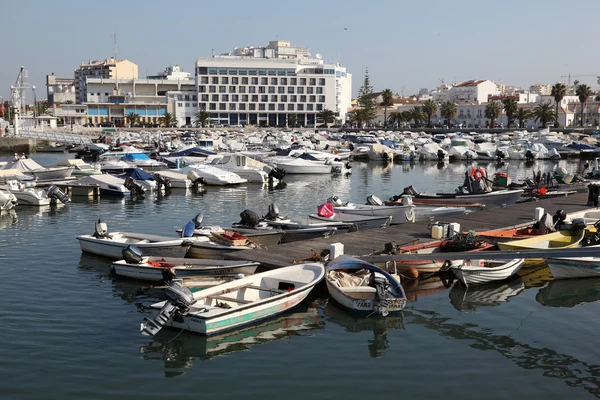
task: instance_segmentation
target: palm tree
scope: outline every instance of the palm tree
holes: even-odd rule
[[[204,110],[199,110],[196,114],[196,118],[195,122],[196,126],[201,125],[203,128],[208,120],[209,122],[210,117],[210,113]]]
[[[130,126],[131,127],[136,124],[140,117],[137,113],[133,112],[130,112],[126,117],[127,120]]]
[[[425,115],[421,108],[422,107],[414,107],[409,110],[408,109],[409,117],[410,115],[409,120],[414,120],[415,124],[415,125],[419,125],[425,118]]]
[[[421,108],[427,119],[427,126],[431,128],[431,119],[433,115],[437,113],[438,107],[437,103],[435,101],[431,100],[427,100],[425,101],[424,101]]]
[[[584,124],[584,114],[585,102],[586,104],[588,98],[592,95],[591,89],[588,85],[584,84],[578,86],[576,90],[576,94],[582,104],[581,111],[581,126],[585,125]]]
[[[530,111],[523,108],[518,108],[517,112],[515,113],[515,117],[519,122],[519,128],[523,129],[524,127],[524,122],[532,117],[532,115]]]
[[[458,112],[456,103],[452,101],[449,100],[441,104],[440,111],[442,116],[446,121],[446,123],[449,127],[452,119],[456,116]]]
[[[401,111],[391,112],[388,118],[388,122],[389,122],[397,126],[397,127],[404,126],[404,123],[408,120],[407,117],[407,111],[399,112]]]
[[[598,95],[595,96],[595,101],[600,101],[600,94]]]
[[[559,104],[565,96],[567,93],[567,88],[564,84],[560,83],[557,83],[552,87],[551,94],[553,96],[556,103],[556,104],[555,114],[558,118],[559,112]]]
[[[288,117],[288,125],[290,125],[292,127],[296,127],[297,122],[298,120],[298,116],[295,114],[290,114]]]
[[[161,117],[160,118],[160,123],[165,125],[166,127],[170,127],[175,121],[174,117],[171,113],[167,112]]]
[[[324,110],[320,112],[317,114],[317,118],[322,120],[324,124],[325,124],[327,128],[329,124],[334,122],[335,120],[335,112],[332,112],[334,111],[328,109],[324,109]]]
[[[383,101],[382,101],[381,105],[384,106],[384,127],[387,127],[387,109],[388,107],[393,105],[393,93],[390,89],[386,89],[381,93],[382,97]]]
[[[508,122],[508,127],[509,129],[511,125],[515,118],[515,114],[517,113],[517,101],[513,98],[506,98],[502,100],[503,107],[504,105],[504,110],[507,116]]]
[[[540,122],[545,129],[548,122],[554,122],[556,119],[556,115],[553,109],[549,103],[541,103],[534,108],[533,112],[533,116],[535,116],[535,120]]]
[[[490,126],[492,129],[495,125],[495,120],[501,115],[503,108],[503,106],[498,102],[490,102],[492,103],[488,103],[485,109],[485,117],[490,119]]]

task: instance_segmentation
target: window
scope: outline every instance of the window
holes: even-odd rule
[[[281,104],[280,102],[277,107],[278,111],[285,111],[285,104]]]
[[[293,94],[294,92],[294,88],[292,87],[288,87],[287,93],[289,94]]]
[[[283,85],[287,85],[288,79],[286,78],[280,78],[280,84]]]
[[[265,111],[266,109],[266,104],[261,103],[260,105],[259,103],[259,111]]]
[[[321,86],[325,86],[325,78],[319,78],[319,85]]]
[[[304,88],[302,87],[298,87],[297,89],[297,93],[300,94],[304,94]]]
[[[272,82],[269,84],[273,85],[277,85],[277,78],[271,78],[270,82]]]
[[[239,79],[238,77],[232,77],[231,80],[231,84],[236,85],[238,85]]]
[[[253,77],[252,79],[251,77],[251,84],[254,85],[258,85],[258,79],[257,77]]]
[[[211,82],[213,85],[217,85],[218,83],[218,77],[211,77]]]
[[[287,102],[287,95],[281,95],[280,97],[280,101],[283,102]]]
[[[229,82],[229,78],[227,77],[222,77],[221,80],[221,84],[228,84]]]
[[[307,107],[307,111],[313,111],[313,104],[308,104]]]
[[[277,95],[271,95],[271,100],[269,101],[273,102],[277,102]]]
[[[190,96],[189,95],[185,95],[185,101],[190,101]]]
[[[183,107],[183,103],[178,102],[177,105],[178,109],[179,108]]]
[[[288,104],[287,107],[288,111],[294,111],[294,104]]]
[[[246,109],[246,104],[243,103],[238,105],[240,106],[238,107],[240,111],[245,111]]]
[[[229,86],[229,93],[236,93],[236,87],[234,86]]]
[[[290,85],[297,85],[297,78],[291,78],[290,81]]]
[[[268,75],[276,75],[276,70],[274,69],[268,69],[267,71]]]
[[[300,83],[298,83],[302,86],[306,86],[306,78],[300,78]]]
[[[227,108],[226,109],[227,105],[224,103],[220,103],[219,106],[219,110],[221,110],[225,111]]]
[[[193,101],[197,101],[197,95],[193,95],[192,98]]]
[[[200,83],[203,84],[208,84],[208,77],[204,76],[200,78]]]
[[[240,101],[239,100],[239,99],[238,95],[232,95],[231,97],[231,101],[236,102]]]
[[[209,110],[216,110],[216,103],[210,103],[209,106]]]
[[[313,94],[314,89],[312,87],[308,87],[306,90],[306,93],[309,94]]]
[[[261,102],[268,102],[268,96],[266,95],[261,95]]]
[[[219,86],[219,93],[225,93],[227,92],[226,88],[227,90],[226,86]]]
[[[212,93],[216,93],[216,86],[211,86],[213,85],[209,86],[209,92]]]
[[[188,102],[189,103],[185,103],[185,107],[188,108],[190,108],[190,103]]]
[[[311,103],[315,103],[316,101],[316,96],[312,95],[314,96],[309,96],[309,102]]]
[[[247,95],[242,95],[241,100],[242,98],[242,102],[248,102],[249,100],[249,96]]]
[[[267,89],[270,89],[267,91],[271,94],[277,93],[276,92],[276,87],[272,86],[271,86]]]
[[[277,88],[277,90],[278,88],[277,93],[281,94],[285,93],[285,88],[281,86]]]
[[[248,75],[256,75],[258,74],[258,70],[254,69],[249,69],[248,71]]]
[[[306,101],[306,97],[307,96],[303,95],[301,96],[300,97],[300,102],[305,103]]]
[[[242,77],[241,82],[242,85],[248,85],[249,81],[247,77]]]
[[[248,71],[244,70],[238,70],[238,75],[248,75]]]
[[[304,105],[302,104],[298,104],[297,106],[297,110],[299,111],[303,111],[304,109]]]
[[[319,102],[324,103],[325,101],[325,96],[319,96]]]
[[[248,93],[252,94],[255,93],[256,93],[256,87],[252,86],[251,85],[248,89]]]
[[[221,96],[221,101],[229,101],[229,95],[225,94]]]
[[[267,85],[268,83],[268,78],[264,78],[264,77],[260,79],[261,85]]]
[[[296,95],[292,95],[291,97],[290,95],[290,102],[295,102],[293,103],[297,102],[297,97]]]
[[[218,96],[217,94],[213,94],[211,97],[211,101],[216,101],[214,102],[218,101]]]
[[[250,111],[255,111],[256,109],[256,105],[252,103],[248,105],[249,112]]]
[[[218,73],[220,74],[218,75],[227,75],[227,70],[225,69],[219,69]]]
[[[229,110],[231,111],[235,111],[236,109],[236,104],[234,103],[230,103],[229,106]]]
[[[258,89],[258,93],[266,93],[266,87],[264,86],[259,86]]]
[[[208,94],[204,94],[202,95],[201,96],[201,101],[206,102],[209,100],[209,96]]]
[[[246,93],[246,87],[244,86],[240,86],[238,92],[244,94],[242,93]]]
[[[323,94],[323,88],[321,87],[317,87],[316,89],[316,93],[319,94]]]
[[[199,86],[198,91],[201,93],[205,93],[206,91],[206,86]]]
[[[251,101],[254,102],[258,102],[258,95],[252,95],[251,97]]]
[[[275,104],[269,104],[268,106],[268,110],[271,111],[275,111]]]
[[[316,110],[318,111],[322,111],[323,109],[323,105],[321,104],[317,104],[316,106]]]
[[[316,78],[310,78],[309,80],[309,84],[313,86],[316,85]]]

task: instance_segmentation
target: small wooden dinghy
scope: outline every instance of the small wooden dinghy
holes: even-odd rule
[[[400,283],[392,275],[370,263],[347,256],[341,256],[330,262],[327,267],[326,284],[331,297],[341,305],[353,311],[386,316],[388,313],[401,311],[406,303],[406,296]]]
[[[535,237],[539,236],[538,230],[531,228],[522,228],[518,229],[511,229],[495,230],[483,231],[477,232],[477,235],[491,239],[503,240],[510,239],[523,239]]]
[[[579,246],[585,235],[585,230],[580,230],[575,232],[571,231],[560,231],[525,239],[499,243],[497,245],[500,250],[512,250],[537,249],[566,248],[573,248]]]
[[[325,272],[324,266],[320,262],[295,265],[253,275],[194,293],[175,280],[165,291],[168,300],[151,305],[155,317],[151,320],[146,317],[140,328],[144,335],[153,336],[165,326],[181,329],[208,335],[236,328],[274,316],[290,309],[299,303],[307,296],[317,283],[323,279]]]
[[[450,268],[460,281],[467,287],[471,285],[480,284],[506,279],[514,275],[520,270],[524,263],[524,259],[515,259],[508,261],[482,260],[466,260],[460,263],[451,265]]]
[[[169,280],[175,278],[189,278],[203,276],[230,276],[238,274],[242,274],[249,275],[254,273],[260,263],[247,261],[237,261],[215,260],[180,258],[158,257],[154,256],[146,257],[141,256],[142,253],[137,249],[129,247],[123,253],[124,260],[114,261],[111,267],[114,271],[116,275],[129,278],[150,281],[156,281]]]

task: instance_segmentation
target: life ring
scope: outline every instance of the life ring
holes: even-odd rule
[[[485,178],[485,172],[482,167],[475,169],[474,167],[472,170],[471,176],[475,179],[481,179]]]

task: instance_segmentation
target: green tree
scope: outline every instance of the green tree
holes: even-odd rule
[[[325,109],[317,114],[317,118],[321,120],[326,127],[327,127],[332,123],[335,121],[335,112],[332,112],[334,111],[327,109]]]
[[[423,112],[421,107],[414,107],[408,110],[409,116],[409,120],[413,120],[416,126],[419,126],[426,118],[425,113]]]
[[[363,111],[361,113],[362,122],[365,123],[373,120],[376,116],[375,99],[373,95],[373,89],[370,84],[370,80],[368,70],[366,68],[365,72],[363,84],[359,90],[358,105]]]
[[[517,105],[517,101],[513,98],[506,98],[501,101],[503,102],[502,103],[504,108],[504,112],[506,113],[508,121],[508,128],[510,128],[515,118],[517,111],[518,106]]]
[[[585,125],[584,124],[584,112],[585,104],[587,100],[592,94],[591,88],[587,85],[584,84],[577,86],[576,93],[582,105],[581,108],[581,126]]]
[[[438,108],[438,104],[435,101],[431,100],[427,100],[422,103],[422,107],[421,108],[427,120],[427,126],[431,128],[431,120],[433,115],[437,113]]]
[[[384,127],[387,127],[387,109],[388,107],[393,105],[393,92],[389,89],[385,89],[382,93],[382,97],[383,101],[382,101],[381,105],[384,106]]]
[[[196,114],[195,116],[196,118],[194,122],[196,126],[201,125],[199,126],[205,127],[205,125],[210,119],[210,113],[204,110],[199,110]]]
[[[494,128],[495,124],[495,120],[501,115],[503,108],[502,104],[498,102],[491,102],[486,105],[485,110],[485,117],[490,119],[490,128]]]
[[[133,112],[130,112],[126,117],[127,120],[130,126],[130,127],[136,124],[140,117],[137,113]]]
[[[449,100],[441,104],[440,111],[440,112],[442,116],[445,120],[447,125],[450,126],[452,119],[456,116],[458,112],[457,105],[455,102]]]
[[[519,124],[519,128],[523,129],[524,127],[524,122],[532,117],[532,113],[530,111],[523,108],[518,108],[517,113],[516,111],[515,118],[518,120]]]
[[[399,111],[398,111],[390,113],[388,118],[388,122],[398,127],[403,126],[404,122],[406,122],[406,120],[404,117],[404,113]]]
[[[296,127],[298,121],[298,117],[297,114],[290,114],[288,117],[288,125],[292,127]]]
[[[598,95],[595,96],[595,101],[600,101],[600,94]]]
[[[47,102],[43,101],[38,101],[36,104],[36,115],[40,116],[41,115],[47,114],[48,110],[47,106]]]
[[[548,122],[554,122],[556,119],[556,115],[553,109],[549,103],[541,103],[536,106],[533,111],[533,115],[536,121],[539,121],[544,128],[545,128]]]
[[[564,84],[560,83],[556,83],[552,88],[551,93],[556,103],[555,114],[558,118],[559,112],[559,104],[565,96],[567,93],[567,88]],[[558,123],[558,119],[557,117],[557,121]]]
[[[161,117],[160,118],[160,122],[161,124],[167,126],[165,127],[170,127],[175,123],[175,119],[173,115],[171,113],[167,112]]]

